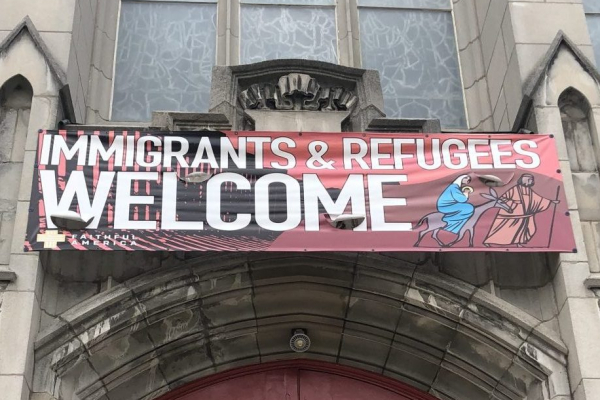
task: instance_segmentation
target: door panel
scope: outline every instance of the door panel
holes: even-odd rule
[[[357,380],[337,375],[319,372],[307,371],[299,371],[300,377],[300,399],[303,400],[402,400],[411,400],[408,398],[380,387]]]
[[[251,374],[234,378],[217,383],[179,398],[181,400],[236,400],[240,399],[247,400],[298,400],[298,371],[294,369],[283,369]]]
[[[435,398],[403,383],[381,375],[340,365],[310,360],[290,360],[254,365],[224,372],[194,381],[165,395],[159,400],[358,400],[435,400]]]

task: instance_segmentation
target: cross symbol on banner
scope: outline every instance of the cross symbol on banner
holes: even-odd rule
[[[45,232],[47,233],[37,235],[37,241],[44,243],[44,249],[51,249],[56,247],[59,242],[64,242],[66,239],[66,235],[62,234],[59,234],[57,230],[50,230]]]

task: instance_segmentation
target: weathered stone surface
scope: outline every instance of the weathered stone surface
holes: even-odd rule
[[[343,121],[349,116],[349,112],[344,112],[326,113],[318,118],[314,118],[310,116],[311,111],[277,111],[255,110],[246,110],[245,112],[253,121],[255,130],[260,131],[288,131],[311,132],[341,132]]]
[[[33,292],[4,292],[2,302],[2,311],[0,315],[0,342],[4,345],[0,347],[0,375],[15,375],[30,376],[33,369],[33,359],[30,354],[33,350],[33,341],[38,328],[39,318],[39,306]],[[7,330],[3,327],[9,327]]]
[[[600,331],[600,313],[598,306],[597,299],[573,298],[569,298],[562,309],[559,316],[562,337],[569,348],[568,360],[569,362],[569,378],[572,388],[577,387],[581,379],[588,378],[593,379],[597,379],[600,371],[599,360],[595,356],[600,349],[600,343],[588,332]]]
[[[550,43],[560,28],[565,32],[578,44],[589,44],[589,35],[587,32],[585,18],[580,5],[575,3],[552,3],[530,2],[510,2],[510,10],[516,43]]]
[[[22,376],[0,375],[0,392],[6,399],[17,400],[29,400],[30,393],[29,389],[25,380]]]
[[[351,100],[352,107],[346,107],[351,111],[349,119],[344,130],[358,131],[365,130],[371,119],[378,117],[383,117],[383,98],[378,72],[338,66],[324,62],[308,60],[273,60],[253,64],[228,67],[214,66],[212,79],[210,112],[222,113],[226,115],[233,125],[233,129],[242,129],[247,123],[237,108],[241,108],[238,99],[242,92],[258,82],[296,74],[306,75],[315,79],[319,86],[340,88],[344,93],[356,93],[356,100]],[[252,90],[255,95],[243,97],[255,99],[247,104],[264,104],[256,99],[256,94],[264,93],[259,90]],[[335,74],[330,74],[335,69]],[[283,94],[286,89],[281,89]]]
[[[267,110],[322,111],[351,111],[358,101],[357,95],[341,87],[324,87],[314,78],[307,74],[292,73],[280,77],[277,82],[256,83],[241,92],[238,97],[243,109]]]
[[[22,163],[0,163],[0,182],[2,182],[2,189],[0,192],[0,199],[7,200],[16,201],[18,197],[19,186],[21,178],[22,168]]]
[[[600,199],[600,177],[598,173],[589,173],[579,172],[573,174],[573,180],[577,201],[579,214],[581,219],[587,221],[600,221],[600,209],[598,206],[598,199]]]
[[[146,273],[65,312],[61,318],[70,326],[65,332],[59,324],[40,335],[38,355],[52,358],[55,370],[66,385],[78,385],[69,374],[81,354],[82,344],[90,355],[89,364],[106,377],[99,388],[94,382],[72,390],[105,394],[110,398],[124,396],[126,385],[132,384],[130,391],[135,396],[153,392],[160,393],[167,388],[216,371],[256,362],[283,358],[297,357],[287,346],[292,329],[305,328],[312,340],[311,350],[302,357],[342,362],[399,377],[420,387],[451,393],[459,388],[439,378],[438,370],[440,365],[464,384],[464,393],[471,393],[471,382],[490,394],[508,369],[528,334],[551,349],[556,344],[551,337],[532,333],[538,321],[493,297],[476,291],[474,287],[440,274],[417,271],[401,258],[370,254],[358,257],[348,254],[295,255],[291,254],[253,254],[248,257],[203,256],[187,261],[186,269],[178,266]],[[535,382],[541,370],[515,373],[525,382]],[[69,339],[70,330],[79,334]],[[511,381],[502,383],[502,387],[510,387]],[[54,349],[55,343],[65,344]]]

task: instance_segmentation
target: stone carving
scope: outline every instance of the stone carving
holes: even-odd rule
[[[240,93],[239,98],[241,104],[244,109],[298,110],[315,111],[343,111],[352,110],[358,100],[352,92],[340,87],[321,87],[316,79],[307,74],[293,73],[280,77],[277,85],[269,83],[254,84]]]

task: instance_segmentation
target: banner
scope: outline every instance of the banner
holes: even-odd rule
[[[258,132],[40,131],[25,250],[46,250],[291,251],[537,251],[567,252],[576,251],[555,145],[554,137],[546,135],[467,134],[415,134]]]

